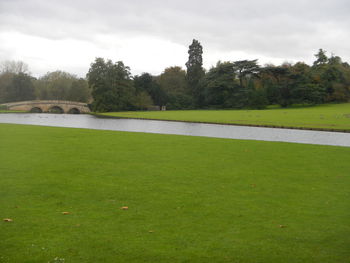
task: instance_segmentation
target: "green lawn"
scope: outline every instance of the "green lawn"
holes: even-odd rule
[[[350,261],[350,148],[286,143],[247,141],[197,137],[121,132],[0,124],[0,262],[165,262],[294,263],[344,263]],[[14,222],[3,222],[3,218],[11,218]],[[128,206],[129,210],[121,210],[121,206]]]
[[[22,113],[26,111],[9,110],[0,110],[0,113]]]
[[[159,111],[137,112],[125,112],[103,113],[98,115],[133,118],[141,118],[197,122],[219,123],[230,124],[281,127],[309,128],[314,129],[345,130],[350,132],[350,102],[343,104],[329,104],[310,107],[278,108],[262,110],[198,110],[176,111]]]

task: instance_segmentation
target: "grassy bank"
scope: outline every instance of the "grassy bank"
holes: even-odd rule
[[[177,111],[159,111],[137,112],[126,112],[104,113],[99,115],[132,118],[161,119],[162,120],[173,120],[197,122],[220,123],[227,124],[250,125],[274,127],[286,127],[335,130],[344,131],[342,130],[350,131],[350,103],[344,104],[329,104],[310,107],[299,107],[283,109],[284,108],[278,108],[262,110],[199,110]]]
[[[0,113],[23,113],[26,111],[22,111],[8,110],[0,110]]]
[[[0,124],[0,217],[13,219],[13,223],[0,221],[0,262],[64,262],[102,262],[238,262],[242,263],[305,262],[347,262],[350,257],[350,211],[349,207],[350,169],[350,148],[193,137],[47,127]],[[129,210],[121,210],[124,205]]]

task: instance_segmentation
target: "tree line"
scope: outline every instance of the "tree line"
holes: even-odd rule
[[[91,100],[91,91],[88,86],[88,82],[84,79],[63,71],[58,71],[50,72],[38,78],[34,78],[28,71],[28,65],[20,61],[5,61],[0,66],[0,103],[31,100],[37,99],[44,100],[66,100],[84,102]]]
[[[145,110],[164,106],[168,109],[212,109],[249,108],[262,109],[269,105],[277,104],[283,107],[287,107],[293,104],[317,104],[333,102],[346,102],[350,100],[350,65],[334,54],[328,57],[322,48],[315,55],[315,60],[311,66],[301,61],[294,64],[286,63],[276,66],[271,64],[260,66],[257,60],[221,61],[207,71],[203,67],[203,48],[198,40],[194,40],[189,47],[186,69],[176,66],[168,67],[160,75],[155,76],[148,73],[132,76],[130,68],[120,61],[114,62],[108,59],[98,58],[92,63],[85,79],[80,79],[66,72],[56,71],[36,79],[27,74],[21,65],[3,67],[0,77],[0,101],[10,101],[33,99],[60,99],[90,102],[93,110],[98,112],[132,110]]]

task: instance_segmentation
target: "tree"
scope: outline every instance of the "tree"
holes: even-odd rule
[[[341,58],[339,56],[335,56],[333,53],[332,55],[328,60],[328,64],[333,65],[341,65],[345,66],[344,65]]]
[[[38,79],[35,83],[37,95],[39,99],[58,100],[68,100],[71,86],[72,84],[77,78],[73,75],[69,73],[61,71],[55,71],[53,72],[49,72],[43,76]]]
[[[12,73],[16,74],[23,73],[28,73],[28,65],[22,61],[12,61],[8,60],[6,61],[2,61],[4,62],[0,63],[0,72],[3,73]]]
[[[292,100],[289,82],[289,75],[290,65],[278,66],[269,65],[261,70],[261,80],[264,84],[266,92],[267,100],[268,98],[270,105],[275,103],[279,104],[283,107],[287,107],[288,105],[292,104]]]
[[[88,86],[88,84],[86,80],[81,78],[79,79],[77,79],[72,82],[70,87],[69,92],[67,96],[67,100],[72,101],[84,102],[88,102],[90,100],[91,92]]]
[[[243,89],[244,85],[243,81],[248,77],[248,76],[253,77],[258,75],[260,68],[257,64],[257,60],[242,60],[240,61],[235,61],[233,64],[233,66],[237,75],[239,79],[240,85]]]
[[[264,83],[268,98],[270,103],[276,103],[284,107],[297,103],[308,104],[323,103],[325,96],[325,90],[313,79],[312,72],[312,68],[304,63],[299,62],[294,65],[288,64],[284,64],[281,66],[275,66],[271,65],[267,66],[261,70],[261,81]]]
[[[350,98],[350,69],[348,63],[343,63],[341,58],[333,54],[329,59],[325,55],[326,51],[320,49],[319,53],[315,55],[317,59],[314,63],[312,69],[312,73],[314,81],[326,91],[326,97],[325,101],[332,102],[347,102]]]
[[[186,73],[181,67],[176,66],[170,67],[165,69],[163,73],[158,77],[158,82],[161,88],[165,92],[166,96],[166,105],[168,109],[180,109],[187,108],[191,107],[191,103],[192,101],[190,96],[186,91],[187,87],[186,78]]]
[[[324,87],[313,81],[311,73],[311,67],[303,63],[299,62],[290,68],[289,77],[291,81],[290,82],[291,96],[294,103],[303,103],[312,104],[323,103],[325,99],[326,93]]]
[[[264,89],[260,88],[261,89],[253,89],[249,94],[249,107],[256,109],[264,109],[268,105],[268,101],[266,92]]]
[[[49,72],[34,82],[36,90],[36,96],[38,99],[59,100],[68,100],[73,101],[88,102],[90,98],[90,90],[85,79],[80,78],[80,79],[76,76],[66,72],[62,71],[56,71],[52,72]]]
[[[33,78],[30,76],[24,73],[12,74],[14,73],[6,73],[1,76],[4,77],[4,82],[3,82],[5,86],[2,87],[4,96],[2,100],[4,101],[2,102],[9,102],[20,101],[31,100],[35,99],[35,95],[33,81],[32,83]]]
[[[203,52],[203,49],[199,41],[194,39],[188,50],[189,58],[186,64],[187,69],[187,73],[186,78],[189,91],[190,94],[193,98],[195,106],[200,107],[202,106],[204,100],[203,91],[201,84],[201,81],[205,74],[204,70],[202,66],[203,62],[202,56]]]
[[[240,86],[236,82],[236,74],[233,63],[229,62],[221,62],[219,61],[215,67],[211,68],[204,78],[203,83],[205,89],[205,93],[206,101],[207,105],[211,107],[222,108],[240,108],[246,105],[246,100],[247,98],[244,93]]]
[[[134,86],[136,90],[136,94],[138,94],[141,92],[145,92],[149,94],[150,95],[152,100],[155,104],[155,105],[162,106],[166,104],[166,94],[164,90],[162,88],[157,81],[155,77],[148,73],[143,73],[142,75],[134,77]]]
[[[319,49],[318,53],[316,54],[315,55],[316,59],[317,57],[316,61],[314,61],[313,65],[315,66],[322,65],[326,64],[328,61],[328,57],[326,55],[326,51],[322,50],[324,49]]]
[[[0,63],[0,102],[6,102],[26,100],[30,100],[35,98],[35,94],[33,84],[33,79],[28,73],[28,65],[21,61],[11,61],[7,60]]]
[[[0,74],[0,103],[8,102],[7,100],[7,96],[8,88],[11,84],[12,80],[15,74],[6,72],[7,73],[4,73]]]
[[[136,93],[135,98],[134,96],[132,104],[137,108],[135,109],[142,110],[147,110],[148,108],[149,107],[153,105],[153,102],[151,97],[147,92],[143,91]]]
[[[134,89],[130,75],[130,69],[120,61],[114,63],[110,60],[105,61],[103,58],[96,58],[94,62],[91,65],[87,77],[89,86],[92,90],[92,95],[94,100],[93,105],[93,110],[101,112],[110,111],[128,110],[133,108],[132,101],[134,94]]]

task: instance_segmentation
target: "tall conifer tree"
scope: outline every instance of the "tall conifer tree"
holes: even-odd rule
[[[204,101],[204,97],[203,90],[201,85],[201,81],[205,74],[203,67],[202,68],[203,62],[202,56],[203,52],[203,49],[199,41],[194,39],[192,43],[189,47],[189,52],[188,50],[189,58],[186,64],[187,70],[187,74],[186,76],[188,88],[190,94],[193,98],[194,105],[197,107],[201,107]]]

